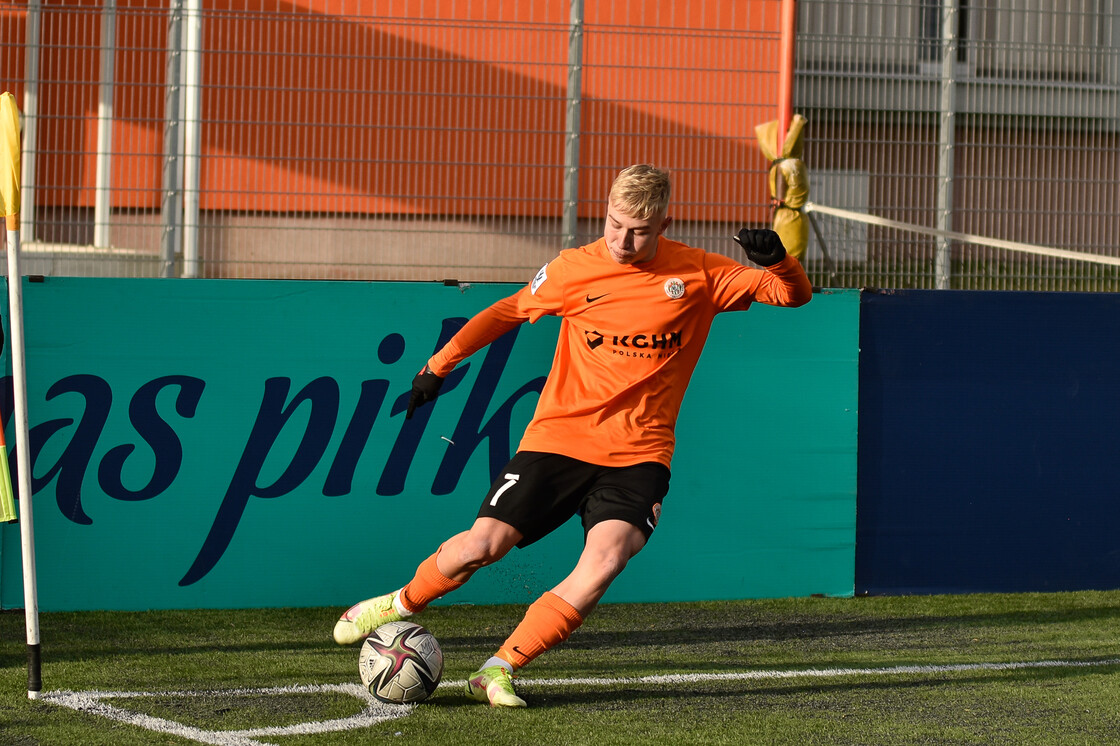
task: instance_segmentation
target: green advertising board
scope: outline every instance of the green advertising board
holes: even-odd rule
[[[208,608],[345,605],[407,583],[417,564],[450,535],[468,528],[490,481],[516,448],[550,364],[558,323],[554,318],[523,326],[472,357],[449,376],[439,400],[406,421],[404,411],[411,379],[438,344],[474,313],[518,288],[513,285],[49,278],[23,284],[39,605],[42,610]],[[753,308],[718,318],[682,410],[671,488],[656,535],[607,594],[606,602],[852,594],[854,586],[858,329],[858,293],[819,294],[803,309]],[[549,538],[482,571],[446,603],[528,603],[567,574],[581,549],[581,528],[573,521]],[[0,526],[0,607],[23,606],[19,526]],[[0,400],[15,475],[10,348],[4,347],[5,380]]]

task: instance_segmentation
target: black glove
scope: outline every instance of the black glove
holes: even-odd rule
[[[753,262],[765,268],[777,264],[785,258],[786,251],[779,236],[775,231],[767,229],[751,229],[743,228],[734,238],[744,249],[748,258]]]
[[[406,419],[411,419],[416,408],[437,398],[439,391],[443,384],[444,378],[432,373],[426,364],[415,377],[412,384],[412,390],[406,413]]]

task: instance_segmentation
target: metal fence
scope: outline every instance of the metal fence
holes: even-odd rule
[[[798,39],[797,109],[809,119],[804,158],[810,169],[814,202],[939,231],[904,230],[830,218],[824,219],[825,247],[832,241],[840,283],[859,286],[1079,290],[1119,290],[1117,266],[954,241],[943,234],[961,233],[1115,258],[1120,202],[1120,30],[1114,0],[1071,0],[1062,4],[1034,0],[860,0],[801,0]],[[819,247],[812,248],[809,261],[820,277]]]
[[[734,256],[728,236],[742,225],[765,225],[771,217],[764,160],[753,127],[777,117],[780,0],[738,2],[546,0],[540,2],[336,0],[94,0],[49,3],[27,0],[0,8],[0,86],[24,102],[24,265],[29,273],[134,276],[522,281],[559,250],[598,237],[607,186],[617,169],[634,162],[655,162],[674,171],[673,238]],[[943,234],[959,232],[1116,257],[1120,106],[1120,32],[1114,0],[799,0],[794,108],[808,119],[803,148],[815,202],[941,231],[938,236],[822,218],[804,262],[817,285],[1115,290],[1116,268],[952,241]]]

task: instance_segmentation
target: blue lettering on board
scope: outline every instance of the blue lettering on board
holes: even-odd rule
[[[339,496],[351,493],[354,475],[389,395],[390,381],[378,379],[362,381],[355,410],[346,418],[340,417],[341,388],[335,379],[324,375],[300,386],[287,377],[275,377],[265,380],[259,408],[210,529],[194,561],[178,584],[186,587],[204,578],[220,561],[236,533],[251,498],[271,499],[286,496],[302,486],[323,460],[340,420],[345,428],[322,487],[323,496]],[[151,500],[171,488],[182,467],[185,449],[171,417],[157,407],[157,398],[165,389],[174,392],[174,415],[183,420],[197,416],[207,381],[188,375],[165,375],[142,384],[129,400],[128,421],[142,443],[114,443],[96,466],[97,484],[106,496],[123,502]],[[82,506],[82,487],[113,409],[114,393],[110,383],[97,375],[78,374],[59,379],[47,390],[46,401],[77,394],[83,406],[76,418],[65,417],[35,424],[29,431],[33,494],[45,490],[53,481],[58,511],[69,520],[83,526],[93,522]],[[488,440],[488,467],[493,479],[512,455],[511,427],[514,409],[520,400],[543,389],[544,376],[525,382],[484,421],[517,339],[516,328],[489,345],[452,436],[457,448],[447,450],[435,474],[430,493],[440,495],[453,493],[474,451]],[[404,419],[410,390],[394,396],[388,415],[401,423],[376,488],[377,495],[390,496],[402,493],[419,446],[439,400],[416,411],[412,419]],[[265,464],[275,462],[274,446],[297,411],[307,415],[306,425],[292,455],[278,457],[285,465],[278,478],[262,481]],[[126,487],[126,466],[142,446],[150,455],[151,469],[143,485]],[[397,363],[404,355],[405,339],[394,332],[380,342],[377,359],[384,364]],[[441,390],[441,398],[461,384],[473,363],[464,363],[448,376]],[[466,321],[461,318],[444,319],[436,348],[441,347]],[[59,454],[53,464],[39,463],[49,441],[68,435],[69,440],[52,450]],[[11,403],[11,377],[0,380],[1,403]],[[13,476],[19,464],[13,447],[9,455]]]

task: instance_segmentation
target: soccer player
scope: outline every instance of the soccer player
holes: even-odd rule
[[[462,586],[476,571],[501,559],[513,546],[524,548],[555,530],[575,514],[581,516],[585,534],[583,552],[569,575],[532,604],[504,644],[468,679],[466,694],[491,706],[520,707],[527,703],[515,693],[512,673],[561,642],[580,626],[630,559],[642,549],[655,530],[669,486],[675,425],[682,400],[716,313],[746,309],[754,302],[794,307],[810,301],[812,288],[800,264],[787,254],[776,232],[743,228],[735,238],[760,269],[668,239],[669,173],[649,165],[635,165],[620,171],[609,192],[603,237],[588,245],[563,251],[522,289],[477,314],[427,362],[414,380],[407,416],[437,396],[444,379],[458,363],[518,325],[550,315],[562,317],[552,368],[516,453],[492,485],[471,528],[448,539],[418,567],[412,580],[400,590],[355,604],[335,623],[334,640],[343,645],[360,641],[381,625],[420,613],[428,604]]]

